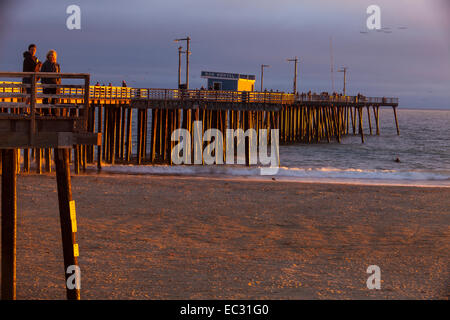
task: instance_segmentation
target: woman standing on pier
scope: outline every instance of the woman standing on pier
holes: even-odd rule
[[[47,54],[47,59],[42,66],[41,72],[50,72],[61,73],[60,66],[57,62],[57,54],[55,50],[50,50]],[[61,83],[61,78],[42,78],[42,84],[50,84],[55,85]],[[58,90],[57,88],[44,88],[43,91],[44,94],[57,94]],[[43,104],[48,104],[50,99],[44,98]],[[57,99],[52,98],[51,101],[52,104],[56,103]],[[47,110],[46,114],[51,114],[51,110]]]

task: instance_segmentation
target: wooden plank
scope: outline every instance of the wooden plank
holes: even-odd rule
[[[28,108],[29,106],[29,105],[25,103],[15,102],[4,102],[0,101],[0,108]]]
[[[31,94],[23,93],[6,93],[0,92],[0,98],[23,98],[31,96],[29,95]]]
[[[92,145],[101,145],[101,133],[81,132],[77,133],[67,132],[40,132],[35,135],[34,144],[31,144],[28,134],[25,132],[8,132],[6,133],[2,133],[0,141],[0,148],[7,149],[19,148],[23,149],[28,148],[69,148],[75,144]]]
[[[41,88],[60,88],[65,89],[63,88],[78,89],[84,89],[85,87],[85,85],[77,85],[59,84],[39,84],[38,87]],[[0,87],[2,86],[0,83]]]
[[[30,84],[18,83],[4,83],[0,82],[0,88],[28,88],[32,86]]]
[[[44,98],[50,98],[67,99],[71,99],[76,100],[74,99],[82,100],[86,97],[85,96],[80,94],[43,94],[39,93],[38,95],[37,93],[37,98],[41,99]],[[22,96],[26,97],[30,96],[27,94],[22,94]],[[0,96],[1,98],[1,93]]]

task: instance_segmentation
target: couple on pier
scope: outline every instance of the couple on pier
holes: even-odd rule
[[[55,50],[49,50],[46,56],[46,61],[42,64],[36,56],[36,51],[37,49],[35,44],[31,44],[28,46],[28,50],[23,53],[24,60],[23,63],[23,72],[51,72],[60,73],[61,71],[60,66],[57,62],[57,54]],[[58,78],[42,78],[41,81],[42,84],[60,84],[61,80]],[[57,88],[43,88],[43,94],[57,94]],[[23,78],[22,82],[25,84],[31,84],[31,78]],[[44,104],[48,104],[48,98],[45,98],[43,102]],[[26,92],[31,94],[31,88],[27,88]]]

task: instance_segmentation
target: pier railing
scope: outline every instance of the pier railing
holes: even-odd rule
[[[22,114],[32,114],[36,108],[42,109],[59,108],[68,108],[72,107],[80,109],[88,109],[89,105],[89,91],[89,84],[90,74],[84,74],[60,73],[30,72],[0,72],[0,78],[29,78],[29,83],[5,81],[0,81],[0,98],[1,108],[5,109],[14,108],[30,110],[26,113],[18,112]],[[38,82],[40,78],[53,79],[65,79],[82,80],[84,84],[43,84]],[[47,89],[56,89],[51,91],[43,92]],[[73,104],[72,106],[66,104]]]
[[[83,74],[31,72],[0,72],[0,79],[10,79],[19,78],[30,79],[26,82],[0,82],[0,130],[2,134],[0,138],[0,147],[7,148],[13,146],[29,147],[33,146],[46,147],[44,146],[64,147],[76,144],[96,144],[99,136],[92,133],[88,126],[90,108],[89,87],[90,74]],[[38,79],[57,79],[56,84],[37,84]],[[83,84],[60,84],[59,79],[71,79],[76,82],[81,80]]]
[[[173,89],[141,88],[102,86],[91,86],[89,88],[89,99],[113,103],[117,100],[176,100],[195,101],[216,102],[249,103],[280,104],[284,105],[298,103],[343,103],[382,104],[391,105],[398,104],[398,98],[331,95],[317,94],[295,94],[280,92],[261,92],[202,90],[185,90]],[[78,103],[84,97],[85,89],[83,86],[71,85],[58,85],[59,94],[62,102],[67,103],[74,100]],[[2,98],[19,98],[23,88],[28,86],[19,82],[0,82],[0,102]],[[36,90],[38,102],[42,96],[43,88],[47,85],[36,84]],[[13,95],[6,93],[13,93]]]

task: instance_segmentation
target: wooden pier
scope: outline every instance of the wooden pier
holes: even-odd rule
[[[359,135],[363,144],[366,134],[380,134],[379,109],[388,107],[393,109],[396,128],[399,135],[397,115],[398,99],[355,96],[334,96],[311,94],[296,95],[276,92],[243,92],[200,90],[154,89],[113,87],[109,86],[91,86],[87,88],[65,85],[58,88],[58,106],[82,102],[84,98],[89,100],[90,108],[87,117],[87,131],[92,133],[97,132],[102,134],[101,145],[88,147],[79,140],[73,143],[73,160],[75,173],[86,170],[87,164],[95,163],[100,170],[102,163],[141,164],[161,163],[172,164],[171,151],[177,142],[171,141],[171,134],[175,129],[184,128],[193,136],[194,121],[202,121],[202,135],[207,129],[216,128],[223,132],[227,129],[255,129],[258,135],[260,129],[268,129],[270,142],[270,129],[279,129],[280,144],[301,143],[340,142],[345,135]],[[21,112],[27,106],[17,102],[28,95],[21,92],[21,83],[0,83],[0,118]],[[23,171],[30,172],[30,160],[36,161],[36,172],[42,172],[51,170],[49,151],[34,150],[31,155],[27,149],[24,153]],[[365,116],[368,120],[368,130],[363,127]],[[38,101],[40,97],[41,85],[37,85]]]
[[[271,141],[271,129],[278,129],[281,144],[299,143],[340,142],[345,135],[360,135],[364,144],[363,116],[367,110],[369,134],[380,134],[379,109],[385,107],[393,108],[396,127],[399,135],[397,114],[398,98],[368,98],[360,96],[333,96],[309,94],[296,95],[276,92],[244,92],[131,88],[96,86],[89,86],[90,74],[25,73],[0,72],[0,80],[9,79],[0,83],[0,160],[2,173],[1,266],[1,289],[2,299],[15,299],[17,214],[16,175],[21,171],[30,172],[34,160],[36,173],[52,171],[52,154],[56,170],[64,263],[66,282],[70,280],[69,268],[77,268],[79,251],[76,241],[76,223],[75,208],[71,193],[70,166],[72,161],[75,174],[86,170],[88,163],[95,164],[101,169],[102,163],[141,164],[164,163],[173,165],[172,150],[177,142],[170,139],[175,129],[184,128],[191,138],[196,135],[202,137],[208,129],[219,129],[222,133],[229,129],[256,132],[257,140],[261,130],[268,130],[267,142]],[[69,84],[38,84],[38,78],[56,78],[72,82]],[[80,299],[80,289],[66,286],[68,299]],[[250,137],[244,138],[245,156],[245,163],[250,166]],[[31,83],[14,82],[10,79],[29,78]],[[185,153],[194,156],[194,145],[190,145],[192,152]],[[225,150],[227,143],[223,140],[221,145]],[[202,148],[208,143],[201,141]],[[71,83],[82,80],[82,84]],[[215,159],[219,160],[216,152]]]

